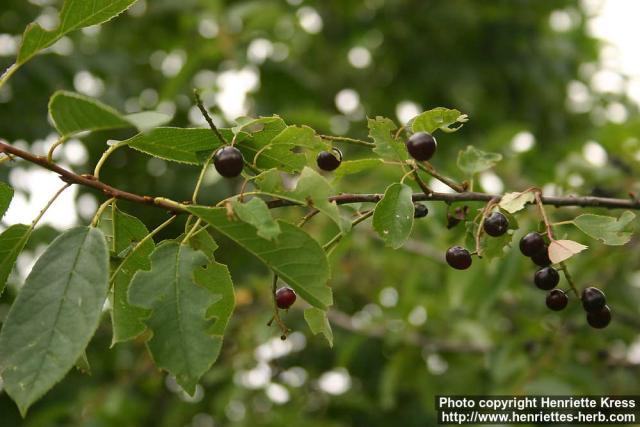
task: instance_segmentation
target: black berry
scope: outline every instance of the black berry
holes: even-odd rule
[[[449,265],[455,269],[464,270],[470,267],[472,263],[472,259],[469,251],[459,246],[455,246],[448,249],[446,253],[446,260]]]
[[[521,239],[519,244],[520,250],[525,256],[531,257],[541,252],[545,249],[545,244],[544,240],[541,235],[535,232],[531,232],[526,235]]]
[[[597,311],[587,313],[587,321],[590,326],[597,329],[601,329],[606,327],[610,323],[611,319],[611,311],[609,306],[605,305]]]
[[[545,267],[551,265],[551,260],[549,259],[548,252],[548,248],[545,244],[542,251],[531,256],[531,260],[537,265],[541,267]]]
[[[560,278],[558,272],[552,267],[548,266],[540,269],[535,273],[534,280],[535,284],[539,289],[546,290],[550,290],[557,286]]]
[[[593,287],[588,287],[583,290],[581,299],[582,299],[583,308],[588,312],[596,312],[602,309],[606,304],[606,300],[605,295],[600,289]]]
[[[244,159],[242,153],[236,148],[232,146],[227,146],[219,149],[214,156],[214,165],[219,174],[227,178],[233,178],[239,176],[243,169],[244,163]]]
[[[332,171],[336,169],[340,166],[342,159],[342,152],[336,148],[331,149],[333,152],[326,151],[322,151],[318,153],[316,160],[318,167],[323,170],[328,171]]]
[[[422,218],[427,216],[428,214],[428,210],[427,206],[421,203],[415,203],[414,206],[414,218]]]
[[[493,237],[497,237],[503,235],[507,231],[509,227],[509,223],[506,217],[502,213],[498,212],[494,212],[485,219],[483,225],[484,231],[489,235]]]
[[[549,309],[556,311],[563,310],[567,306],[568,302],[568,298],[566,294],[562,290],[556,289],[552,289],[547,295],[546,300],[546,304]]]
[[[282,287],[277,290],[275,296],[277,306],[281,309],[287,309],[293,305],[296,300],[296,296],[295,292],[291,289],[286,287]]]
[[[437,143],[435,139],[431,134],[424,132],[419,132],[414,134],[407,140],[406,145],[409,154],[415,159],[421,161],[429,160],[435,153],[437,148]]]

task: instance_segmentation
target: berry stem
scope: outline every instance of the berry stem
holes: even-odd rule
[[[17,71],[21,64],[15,63],[6,69],[2,75],[0,75],[0,88],[8,81],[13,74]]]
[[[416,162],[416,165],[422,170],[428,174],[442,182],[451,188],[458,193],[462,193],[466,191],[466,185],[460,184],[449,178],[441,174],[428,162],[424,161],[425,162]]]
[[[343,142],[355,145],[365,146],[371,148],[375,147],[375,143],[370,142],[358,139],[340,136],[322,135],[317,135],[322,139],[332,141]]]
[[[93,175],[97,181],[99,177],[101,169],[110,155],[114,152],[119,148],[125,145],[123,142],[120,142],[109,146],[98,161],[94,169]],[[51,162],[51,157],[56,146],[55,144],[51,148],[49,152],[49,156],[48,161]]]
[[[323,244],[323,248],[327,253],[329,256],[343,237],[345,233],[338,233],[329,241],[324,245]],[[352,228],[356,226],[365,220],[373,215],[374,211],[373,209],[362,214],[351,223]]]
[[[116,198],[110,198],[100,205],[95,214],[92,220],[91,225],[93,227],[97,227],[98,224],[101,216],[104,211],[115,202]]]
[[[553,241],[555,240],[553,234],[552,225],[549,220],[544,207],[541,196],[541,191],[537,189],[534,193],[535,200],[538,207],[544,223],[546,228],[546,233],[550,240]]]
[[[47,157],[48,162],[53,162],[53,155],[56,148],[66,142],[67,138],[66,136],[60,136],[58,140],[51,146],[48,152]]]
[[[37,216],[32,222],[30,228],[33,229],[37,224],[46,212],[52,205],[55,201],[71,184],[67,183],[54,194],[54,195],[47,203]]]
[[[481,258],[482,257],[480,240],[483,231],[483,227],[485,219],[490,212],[493,207],[499,202],[495,199],[491,199],[486,205],[481,214],[481,216],[478,224],[478,228],[475,237],[475,244],[476,248],[475,248],[477,256]]]
[[[563,273],[566,279],[577,298],[580,299],[580,296],[576,286],[571,275],[570,274],[566,265],[564,261],[559,264],[560,266],[559,270],[560,269]]]
[[[227,141],[218,129],[214,123],[203,103],[198,90],[194,89],[193,91],[197,107],[198,107],[209,126],[214,133],[218,138],[224,145],[228,145]]]
[[[277,290],[278,275],[274,273],[272,285],[272,293],[274,308],[274,314],[270,321],[266,324],[269,326],[273,323],[274,319],[280,328],[282,333],[281,338],[285,340],[290,330],[281,318],[279,314],[279,309],[277,304],[277,300],[276,296]]]

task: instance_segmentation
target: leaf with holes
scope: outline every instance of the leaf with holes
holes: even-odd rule
[[[256,229],[252,226],[243,222],[229,219],[225,208],[210,208],[199,206],[188,206],[187,210],[205,221],[222,234],[234,241],[240,246],[252,254],[276,273],[303,298],[312,305],[323,309],[332,304],[332,296],[331,289],[326,285],[330,274],[328,261],[325,253],[317,242],[304,231],[293,225],[283,221],[278,221],[282,233],[273,242],[258,236]]]
[[[396,249],[402,246],[409,236],[413,225],[414,213],[414,205],[412,199],[412,191],[410,187],[404,184],[398,183],[394,183],[387,188],[382,199],[376,205],[373,217],[373,227],[386,244],[386,245]]]
[[[31,404],[65,376],[81,356],[98,325],[108,289],[108,250],[103,234],[95,228],[77,227],[56,238],[37,261],[9,312],[0,334],[0,373],[4,382],[4,388],[17,404],[23,417]]]
[[[315,335],[322,333],[328,342],[331,348],[333,346],[333,333],[329,322],[327,316],[327,311],[319,309],[315,307],[309,307],[304,312],[304,318],[312,332]]]
[[[555,264],[559,263],[568,259],[574,255],[579,253],[587,249],[588,247],[577,242],[570,240],[555,240],[550,243],[548,250],[549,257],[552,263]]]
[[[147,271],[139,271],[135,274],[129,290],[129,302],[150,311],[149,315],[144,321],[153,334],[147,341],[147,346],[157,366],[166,370],[176,377],[176,381],[192,396],[195,392],[197,382],[216,360],[221,349],[223,333],[234,306],[233,288],[227,268],[223,264],[210,263],[206,255],[178,242],[168,242],[158,246],[151,255],[151,269]]]
[[[608,245],[623,245],[629,242],[632,236],[633,230],[633,222],[635,218],[635,214],[630,211],[625,211],[619,218],[590,214],[584,214],[575,218],[573,222],[581,231],[593,238],[599,240]]]
[[[502,160],[502,155],[498,153],[485,152],[472,146],[467,146],[466,150],[458,152],[457,164],[458,168],[471,177],[476,174],[490,169]]]
[[[274,220],[267,205],[262,199],[256,198],[252,198],[249,202],[243,203],[235,200],[232,205],[235,215],[241,220],[255,227],[258,235],[259,236],[268,240],[272,240],[278,236],[281,232],[279,224]]]

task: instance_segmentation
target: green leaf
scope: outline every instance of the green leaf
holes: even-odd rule
[[[306,129],[293,126],[291,130],[282,119],[276,117],[264,122],[261,130],[254,133],[248,138],[237,145],[248,162],[253,163],[260,169],[265,170],[275,168],[291,174],[300,172],[306,163],[306,157],[301,153],[293,152],[296,148],[295,142],[300,142],[304,140],[304,135],[300,136],[300,131],[308,137],[311,137]],[[296,138],[290,139],[287,135],[291,136],[295,133],[298,134]],[[303,130],[296,132],[295,128]],[[312,145],[312,142],[308,141],[306,142]],[[279,136],[284,132],[284,136]]]
[[[499,207],[512,214],[517,212],[523,209],[529,203],[533,203],[535,200],[535,194],[531,191],[525,191],[523,192],[513,192],[504,194],[499,203]]]
[[[129,292],[129,299],[131,303],[150,310],[150,314],[145,322],[153,334],[146,344],[157,366],[168,371],[176,377],[176,381],[190,394],[194,394],[197,382],[216,360],[220,351],[223,333],[234,306],[233,286],[226,266],[215,263],[209,264],[208,258],[201,252],[175,242],[168,242],[157,247],[151,256],[151,271],[138,271],[134,277]]]
[[[18,256],[23,249],[31,234],[32,228],[29,226],[21,224],[14,224],[5,230],[0,236],[0,296],[4,290],[7,280],[12,270]]]
[[[414,207],[412,199],[412,191],[410,187],[404,184],[399,183],[395,183],[387,187],[383,197],[376,206],[373,217],[373,227],[386,244],[386,245],[396,249],[402,246],[409,236],[413,225]]]
[[[333,172],[333,182],[336,183],[340,180],[345,176],[359,173],[379,166],[383,164],[382,159],[358,159],[360,160],[344,161],[339,165],[341,166]]]
[[[0,220],[3,217],[9,207],[9,206],[14,194],[14,189],[5,183],[0,181]]]
[[[482,151],[472,146],[467,146],[466,150],[460,151],[457,160],[457,165],[462,171],[471,176],[489,169],[495,166],[498,162],[502,160],[502,155],[498,153],[491,153]]]
[[[211,261],[215,260],[214,253],[218,249],[218,245],[207,229],[204,230],[200,229],[191,236],[188,243],[193,249],[202,251]],[[182,241],[185,236],[184,234],[174,240],[178,241]]]
[[[77,369],[83,373],[89,375],[91,375],[91,367],[88,360],[86,353],[86,351],[83,351],[81,355],[77,360],[75,364],[76,369]]]
[[[329,343],[330,347],[333,347],[333,335],[332,331],[331,326],[328,320],[326,311],[315,307],[309,307],[304,312],[304,318],[312,332],[315,335],[322,333]]]
[[[454,132],[461,128],[463,123],[468,122],[468,116],[455,109],[450,109],[442,107],[438,107],[428,111],[426,111],[415,117],[412,123],[412,128],[413,132],[425,132],[432,133],[436,130],[439,129],[446,132]],[[460,123],[457,127],[450,127],[452,124]]]
[[[313,129],[307,126],[299,126],[291,125],[293,126],[288,126],[272,139],[270,143],[273,144],[287,144],[314,150],[327,150],[331,148],[331,144],[320,138]]]
[[[130,147],[155,157],[161,158],[166,160],[197,165],[202,164],[205,158],[214,150],[224,144],[210,129],[200,128],[187,128],[162,127],[151,130],[149,133],[142,133],[122,142]],[[225,138],[231,136],[228,130],[222,129],[221,132]]]
[[[111,277],[111,293],[112,303],[111,316],[113,332],[112,345],[121,342],[133,339],[140,335],[146,328],[141,320],[148,315],[148,311],[132,305],[128,300],[128,291],[134,274],[140,270],[149,270],[151,266],[150,261],[150,256],[156,246],[151,238],[138,245],[149,233],[144,224],[138,219],[121,211],[113,205],[112,212],[112,252],[124,258],[115,270]]]
[[[244,203],[235,200],[232,204],[234,213],[241,220],[255,227],[259,236],[268,240],[272,240],[278,236],[281,232],[279,224],[274,220],[266,203],[261,198],[252,198],[249,202]]]
[[[623,245],[629,242],[631,238],[633,230],[633,222],[635,218],[635,214],[630,211],[624,211],[619,218],[590,214],[583,214],[575,218],[573,222],[579,229],[592,238],[599,240],[608,245]]]
[[[111,107],[95,99],[77,93],[65,91],[58,91],[49,99],[49,112],[56,128],[62,136],[66,137],[80,132],[135,127],[141,131],[145,131],[167,122],[171,117],[161,113],[153,112],[144,112],[124,116],[119,112]]]
[[[47,48],[69,32],[86,27],[103,23],[115,17],[130,7],[137,0],[94,0],[90,1],[82,0],[66,0],[59,15],[60,26],[52,31],[46,30],[36,23],[29,24],[24,32],[16,64],[23,64],[43,49]]]
[[[186,209],[191,213],[201,218],[223,234],[251,253],[276,273],[303,298],[312,305],[323,309],[332,304],[332,295],[331,290],[327,285],[330,273],[326,255],[319,244],[305,232],[299,228],[282,221],[278,221],[281,233],[276,240],[270,241],[260,237],[254,227],[243,222],[230,220],[225,208],[209,208],[198,206],[190,206]]]
[[[95,228],[77,227],[56,238],[37,261],[9,312],[0,335],[0,374],[4,381],[4,388],[17,404],[23,417],[31,404],[65,376],[80,357],[97,328],[108,289],[108,252],[103,234]]]
[[[408,153],[404,144],[404,143],[395,139],[393,134],[397,127],[393,121],[387,118],[381,117],[377,117],[374,119],[368,119],[369,136],[377,146],[372,150],[381,157],[385,159],[396,161],[403,161],[408,159]]]

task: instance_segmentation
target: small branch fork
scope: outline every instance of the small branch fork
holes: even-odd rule
[[[97,179],[93,175],[87,174],[80,175],[63,168],[55,163],[49,162],[45,156],[37,156],[0,140],[0,152],[10,157],[22,159],[58,174],[65,183],[82,185],[104,193],[108,197],[127,201],[139,204],[159,207],[173,214],[186,212],[185,205],[166,198],[140,195],[113,187]],[[640,210],[640,200],[632,199],[622,199],[586,196],[567,196],[563,197],[543,196],[537,193],[541,204],[558,207],[568,206],[585,207],[596,207],[612,209],[621,209]],[[477,192],[444,193],[432,192],[428,194],[422,192],[413,194],[413,201],[440,201],[448,203],[463,202],[487,202],[501,199],[502,195]],[[382,199],[383,194],[376,193],[342,194],[330,197],[329,199],[339,205],[355,203],[376,203]],[[298,205],[298,203],[288,200],[275,198],[267,203],[270,209]]]

